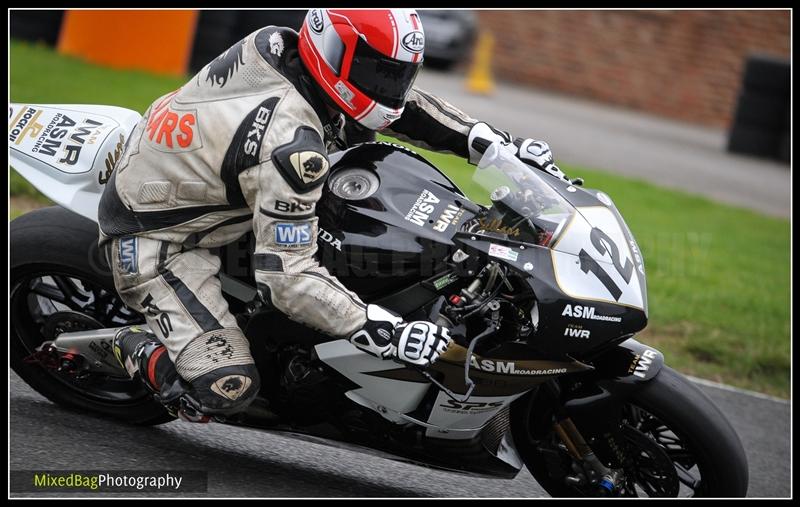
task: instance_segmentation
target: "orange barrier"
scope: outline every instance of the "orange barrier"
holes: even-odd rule
[[[191,53],[198,11],[188,10],[174,11],[164,10],[69,10],[65,12],[58,44],[58,52],[82,57],[92,62],[120,69],[137,69],[172,75],[186,74]]]

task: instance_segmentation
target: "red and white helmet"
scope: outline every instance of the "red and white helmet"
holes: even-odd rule
[[[362,125],[372,130],[381,130],[401,116],[407,96],[423,60],[424,34],[421,22],[415,10],[407,9],[365,10],[310,9],[299,33],[299,54],[307,69],[321,88],[341,110]]]

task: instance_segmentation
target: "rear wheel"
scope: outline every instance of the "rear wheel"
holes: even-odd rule
[[[31,211],[10,223],[10,362],[13,370],[29,385],[48,399],[63,406],[113,417],[135,424],[146,425],[159,424],[173,420],[161,404],[156,401],[139,380],[98,375],[91,375],[81,380],[29,359],[41,343],[51,340],[62,332],[124,326],[142,322],[141,316],[126,307],[116,292],[111,274],[97,247],[97,226],[92,222],[63,208],[53,207]]]
[[[578,427],[605,466],[622,470],[624,478],[618,486],[618,495],[630,497],[742,497],[747,493],[748,465],[740,440],[724,416],[698,388],[672,369],[664,366],[656,377],[640,387],[623,406],[619,419],[611,426],[617,428],[615,432],[592,435],[590,429]],[[521,412],[513,420],[514,439],[530,472],[543,488],[554,497],[573,497],[594,496],[598,489],[567,484],[567,477],[576,475],[577,465],[553,431],[542,431],[552,427],[552,414],[532,400],[516,408]]]

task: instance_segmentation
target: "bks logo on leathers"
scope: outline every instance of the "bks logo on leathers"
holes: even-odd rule
[[[314,208],[314,204],[305,202],[289,202],[278,200],[276,200],[274,207],[275,210],[284,213],[306,213],[312,211]]]
[[[252,156],[256,156],[260,150],[261,141],[272,112],[266,105],[261,105],[256,114],[251,127],[247,134],[247,136],[244,147],[245,153]]]

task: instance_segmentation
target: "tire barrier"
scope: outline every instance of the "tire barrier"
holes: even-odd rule
[[[742,78],[742,83],[733,123],[729,131],[727,149],[731,152],[778,160],[786,163],[790,162],[790,126],[791,122],[790,89],[791,70],[789,60],[761,55],[753,55],[748,59]]]

